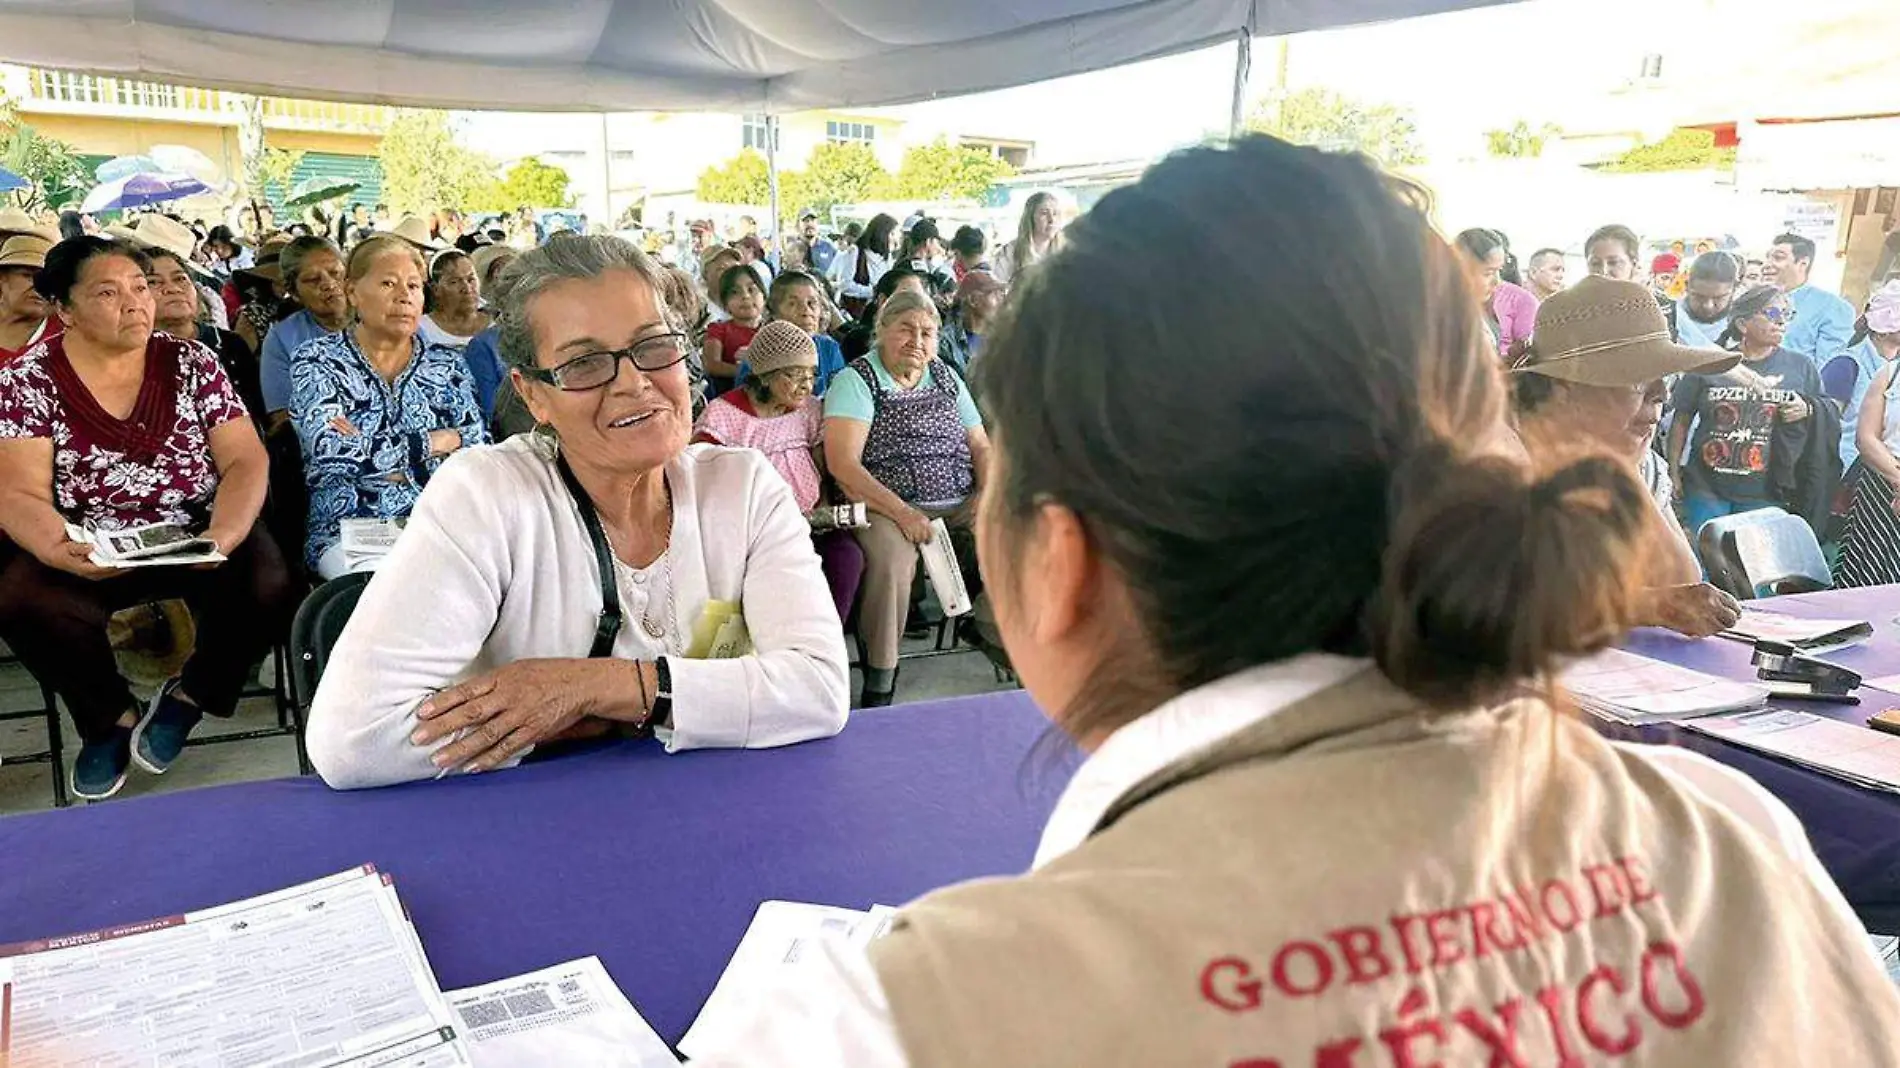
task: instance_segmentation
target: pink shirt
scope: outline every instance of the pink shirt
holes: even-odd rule
[[[760,451],[793,489],[801,511],[810,512],[818,503],[822,483],[812,451],[822,443],[822,407],[816,397],[808,398],[799,409],[777,417],[759,418],[748,393],[740,389],[722,395],[707,406],[696,428],[694,440]]]
[[[1498,326],[1500,356],[1508,359],[1512,347],[1516,342],[1531,338],[1539,305],[1536,297],[1526,289],[1500,280],[1491,298],[1490,305]]]

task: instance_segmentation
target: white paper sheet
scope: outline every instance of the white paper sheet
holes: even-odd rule
[[[1704,718],[1684,723],[1687,728],[1756,750],[1774,754],[1856,784],[1890,792],[1900,792],[1900,737],[1801,711],[1778,709],[1763,710]]]
[[[460,1018],[477,1068],[541,1068],[550,1064],[583,1068],[674,1068],[680,1062],[617,987],[597,957],[589,957],[490,984],[449,992],[446,996]]]
[[[1865,640],[1872,636],[1872,625],[1864,620],[1826,619],[1807,619],[1758,608],[1742,607],[1740,618],[1734,626],[1723,632],[1722,636],[1751,643],[1763,639],[1790,643],[1808,654],[1845,647]]]
[[[175,1067],[296,1064],[299,1068],[449,1068],[471,1064],[455,1017],[440,993],[393,889],[372,869],[366,867],[260,897],[135,925],[0,949],[0,1001],[9,1009],[0,1022],[0,1062],[11,1068],[50,1068],[78,1064],[107,1068],[152,1065]]]
[[[710,996],[678,1047],[689,1059],[721,1047],[746,1025],[759,999],[781,980],[786,969],[795,968],[809,958],[815,941],[833,937],[864,947],[887,931],[896,910],[880,905],[868,911],[779,901],[762,902]]]
[[[1639,723],[1677,720],[1762,706],[1768,697],[1767,687],[1719,678],[1619,650],[1608,650],[1574,665],[1563,674],[1562,682],[1587,710],[1610,718]]]

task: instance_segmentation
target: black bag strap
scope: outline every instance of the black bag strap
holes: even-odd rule
[[[610,657],[623,621],[617,589],[612,551],[592,502],[574,475],[564,456],[556,456],[557,469],[566,488],[575,503],[591,541],[598,569],[602,604],[592,647],[588,655],[591,660]]]

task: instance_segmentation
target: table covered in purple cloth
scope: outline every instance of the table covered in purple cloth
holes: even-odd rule
[[[1817,854],[1865,923],[1882,933],[1900,933],[1900,795],[1875,791],[1671,725],[1605,731],[1653,742],[1667,742],[1698,751],[1748,774],[1787,804],[1802,822]],[[1803,617],[1865,620],[1875,625],[1874,639],[1854,647],[1822,654],[1821,659],[1847,666],[1867,679],[1900,674],[1900,587],[1891,586],[1821,592],[1753,602],[1754,606]],[[1739,679],[1755,678],[1750,645],[1721,639],[1690,641],[1662,631],[1642,631],[1626,644],[1631,651],[1707,673]],[[1863,687],[1860,706],[1788,701],[1784,705],[1862,726],[1870,715],[1900,704],[1900,694]]]
[[[313,778],[240,784],[0,819],[0,944],[177,913],[258,894],[369,862],[393,877],[444,989],[482,983],[578,957],[598,955],[621,988],[665,1038],[677,1042],[704,1002],[761,899],[782,899],[859,907],[902,903],[933,888],[974,876],[1026,870],[1048,812],[1073,766],[1060,746],[1037,744],[1049,727],[1020,692],[859,713],[838,738],[777,750],[662,753],[655,743],[629,743],[486,776],[351,793],[334,793]]]

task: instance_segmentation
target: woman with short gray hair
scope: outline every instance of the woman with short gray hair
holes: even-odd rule
[[[846,722],[848,678],[841,628],[803,517],[788,485],[758,452],[688,444],[692,421],[680,327],[665,307],[654,263],[617,237],[588,237],[550,243],[518,258],[504,273],[497,323],[511,384],[539,424],[538,432],[458,455],[440,469],[334,652],[315,698],[309,729],[311,761],[334,788],[360,787],[510,766],[547,743],[615,734],[658,737],[670,751],[707,747],[769,747],[829,736]]]
[[[955,535],[967,540],[990,445],[970,391],[950,365],[937,360],[940,316],[932,299],[911,289],[898,289],[883,304],[876,319],[874,348],[834,377],[825,397],[825,456],[828,469],[846,495],[869,506],[870,526],[857,532],[867,558],[858,617],[864,648],[863,708],[889,705],[894,699],[897,659],[920,547],[932,539],[932,520],[942,517]],[[976,570],[966,567],[965,578],[974,586]]]

